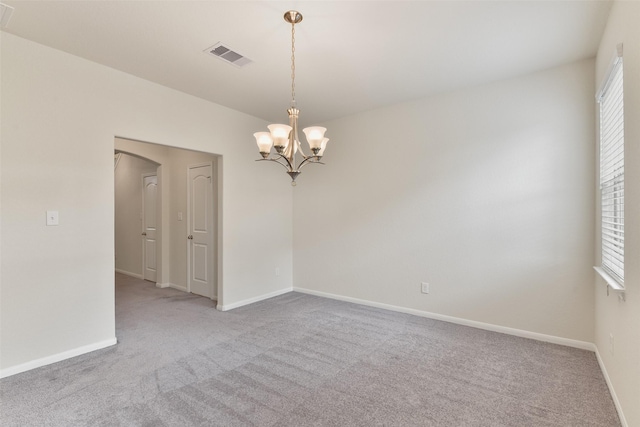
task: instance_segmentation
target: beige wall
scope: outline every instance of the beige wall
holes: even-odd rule
[[[594,307],[592,258],[594,243],[593,183],[594,167],[594,60],[589,60],[514,79],[355,115],[326,123],[330,140],[326,153],[327,165],[307,168],[294,192],[294,287],[349,297],[589,343],[593,341],[593,313]],[[419,292],[422,280],[431,284],[429,295]]]
[[[625,81],[626,133],[626,303],[606,294],[604,285],[590,268],[599,257],[594,214],[596,204],[594,83],[599,85],[616,43],[625,42],[625,76],[640,76],[640,3],[615,2],[597,58],[524,77],[359,114],[327,123],[331,140],[326,156],[327,166],[308,166],[292,193],[281,170],[250,161],[257,157],[250,133],[265,126],[265,122],[16,37],[2,33],[0,199],[2,240],[0,246],[0,368],[7,369],[114,339],[113,140],[119,136],[217,154],[221,186],[221,282],[224,287],[224,305],[231,306],[259,296],[298,287],[588,342],[594,339],[628,425],[640,425],[640,284],[640,225],[636,213],[640,208],[640,145],[640,82],[631,77]],[[169,261],[170,247],[165,239],[163,280],[177,283],[184,273]],[[60,210],[60,226],[44,227],[44,213],[48,209]],[[432,284],[428,296],[418,292],[421,280]],[[615,352],[609,352],[609,334],[615,337]],[[176,210],[165,197],[162,209]],[[179,238],[183,230],[174,225],[171,229]]]
[[[2,55],[1,84],[1,225],[2,233],[0,271],[1,374],[5,375],[112,343],[115,337],[114,318],[114,192],[113,152],[116,136],[222,155],[221,179],[222,189],[222,285],[221,300],[223,307],[290,289],[292,268],[291,189],[281,171],[253,161],[257,156],[252,133],[267,125],[264,121],[249,116],[20,38],[3,32],[1,42]],[[48,208],[60,211],[60,226],[45,227],[45,212]],[[279,267],[284,274],[275,277],[274,267]]]
[[[607,296],[605,282],[596,274],[595,287],[595,343],[626,419],[626,426],[640,426],[640,262],[640,215],[640,116],[640,18],[640,2],[616,1],[613,6],[598,53],[595,86],[591,89],[594,94],[605,77],[606,70],[612,61],[617,43],[623,43],[625,130],[625,301],[621,301],[614,291]],[[600,265],[599,239],[594,264]],[[610,348],[610,335],[613,335],[613,353]],[[598,189],[597,174],[593,184]],[[596,227],[596,236],[600,236],[600,228]],[[592,149],[597,152],[597,146]]]
[[[114,171],[115,211],[115,267],[117,271],[138,277],[142,277],[142,221],[141,217],[142,209],[142,174],[156,173],[157,164],[131,155],[122,154],[117,167]]]

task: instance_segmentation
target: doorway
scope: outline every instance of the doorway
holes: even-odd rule
[[[156,169],[138,175],[138,186],[141,190],[140,201],[145,193],[145,203],[138,202],[137,235],[141,255],[139,277],[151,280],[159,287],[169,287],[203,296],[218,301],[221,296],[220,250],[221,240],[219,231],[221,218],[220,209],[221,182],[219,178],[221,157],[217,155],[121,138],[115,138],[115,151],[153,163]],[[127,238],[120,235],[121,228],[116,223],[116,268],[122,265],[119,241]],[[154,197],[158,207],[154,216],[149,214],[150,210],[140,206],[150,202]],[[121,157],[116,170],[118,175],[125,157]],[[121,209],[116,202],[116,211]]]
[[[159,164],[148,159],[123,152],[117,152],[117,161],[114,168],[114,181],[115,209],[114,213],[115,231],[115,268],[117,272],[138,278],[156,282],[157,272],[161,266],[161,261],[157,255],[157,242],[161,233],[161,219],[157,201],[157,179]]]

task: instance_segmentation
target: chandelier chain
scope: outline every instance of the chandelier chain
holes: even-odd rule
[[[292,23],[292,28],[291,35],[292,33],[291,41],[292,39],[291,48],[291,76],[292,82],[291,86],[292,100],[292,106],[295,106],[295,25],[296,24]]]

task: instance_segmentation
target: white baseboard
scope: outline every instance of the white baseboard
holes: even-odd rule
[[[115,272],[119,273],[132,277],[140,279],[144,279],[143,278],[142,274],[140,274],[134,273],[119,269],[115,269]]]
[[[538,333],[486,323],[450,316],[414,309],[397,306],[366,300],[301,288],[294,287],[293,291],[364,305],[433,319],[495,332],[557,344],[591,351],[595,351],[595,345],[592,343],[560,337]]]
[[[602,372],[611,395],[619,417],[622,427],[629,427],[625,417],[623,412],[622,407],[616,394],[612,383],[598,349],[595,345],[595,352],[598,363]]]
[[[290,287],[255,297],[247,299],[230,304],[224,305],[218,304],[216,308],[220,311],[226,311],[241,307],[250,304],[281,295],[291,292],[294,289]]]
[[[181,285],[177,285],[172,283],[165,283],[161,284],[156,282],[156,286],[160,288],[170,288],[178,290],[184,292],[189,293],[187,287]],[[212,300],[217,302],[218,299],[216,294],[216,296],[215,296],[211,298]]]
[[[174,283],[169,283],[168,286],[169,287],[173,289],[179,290],[184,292],[188,292],[187,287],[179,285],[173,284]]]
[[[178,290],[185,292],[188,292],[187,288],[183,286],[174,284],[172,283],[156,283],[156,287],[161,288],[170,288]]]
[[[51,364],[87,353],[114,345],[118,342],[115,337],[113,338],[84,346],[42,358],[34,360],[18,365],[0,370],[0,378],[3,378],[14,375]]]

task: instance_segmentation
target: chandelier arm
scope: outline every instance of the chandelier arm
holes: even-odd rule
[[[287,171],[291,171],[292,170],[291,166],[283,163],[279,161],[281,159],[273,159],[269,158],[267,159],[259,159],[255,160],[256,162],[261,161],[267,161],[274,162],[280,165],[286,169]],[[288,161],[287,163],[289,163]]]
[[[313,159],[318,159],[318,156],[309,156],[306,158],[299,164],[297,169],[299,170],[304,166],[307,164],[320,164],[324,165],[326,163],[324,163],[320,161],[321,160],[313,161]]]
[[[297,133],[297,123],[295,119],[289,121],[292,128],[289,138],[289,141],[286,148],[281,156],[283,156],[287,160],[290,165],[295,161],[296,145],[296,141],[295,136]]]
[[[294,170],[294,168],[292,162],[296,159],[292,156],[291,160],[285,155],[280,154],[276,154],[280,157],[277,159],[269,159],[267,160],[277,161],[280,159],[282,159],[286,161],[286,165],[283,163],[277,162],[282,165],[290,171]]]
[[[310,157],[314,157],[316,156],[309,155],[308,157],[304,152],[302,146],[302,144],[299,140],[298,143],[298,149],[300,153],[305,160]]]

